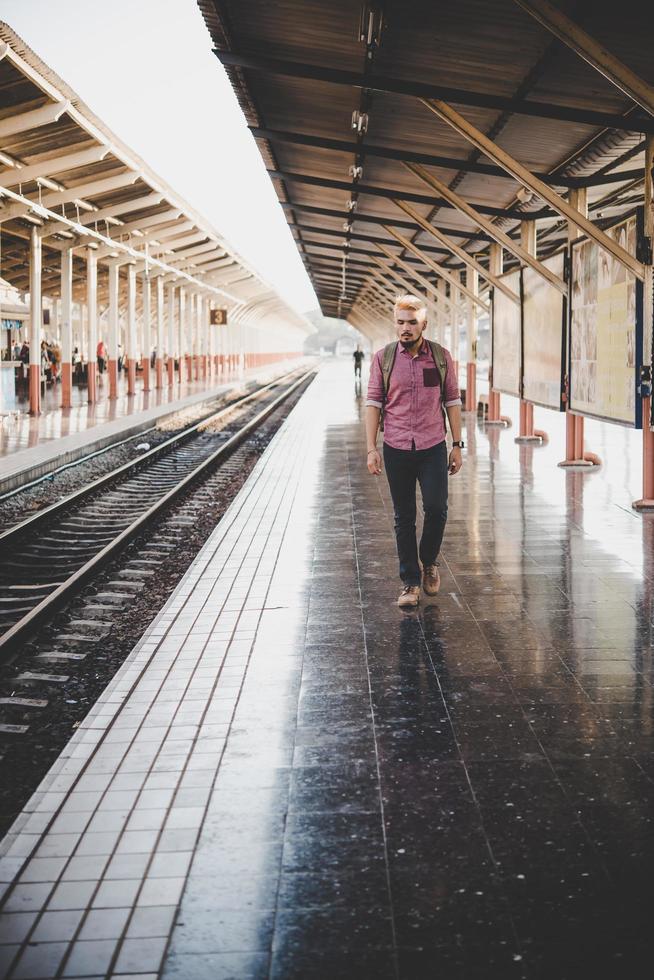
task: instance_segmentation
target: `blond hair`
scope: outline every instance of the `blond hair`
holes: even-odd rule
[[[427,307],[424,299],[414,294],[406,294],[397,296],[393,309],[394,315],[399,310],[411,310],[415,311],[419,320],[425,320],[427,316]]]

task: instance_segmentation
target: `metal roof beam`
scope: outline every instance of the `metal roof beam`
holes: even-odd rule
[[[519,243],[510,238],[495,225],[482,216],[460,196],[423,169],[412,165],[407,165],[411,172],[430,186],[436,186],[451,199],[452,205],[489,232],[501,246],[505,247],[523,264],[529,266],[563,294],[567,296],[567,284],[557,276]],[[428,223],[424,222],[423,228],[428,231]],[[529,220],[526,214],[524,220]]]
[[[514,176],[518,181],[548,203],[558,213],[576,226],[636,276],[640,281],[644,281],[645,275],[644,265],[601,230],[588,218],[540,180],[445,102],[423,100],[423,104],[440,119],[446,122],[457,132]],[[404,164],[415,173],[420,168],[412,164]],[[523,220],[533,219],[534,213],[523,214]]]
[[[216,261],[207,263],[203,265],[198,266],[198,273],[203,274],[207,272],[212,272],[235,264],[231,256],[227,256],[223,259],[217,259]]]
[[[347,267],[356,270],[357,268],[361,269],[370,268],[370,262],[362,259],[356,259],[349,256],[345,259],[342,255],[334,254],[324,254],[311,252],[304,256],[306,265],[315,266],[319,264],[326,266],[337,267],[342,267],[344,260]]]
[[[135,183],[140,176],[138,172],[130,171],[112,177],[85,183],[61,191],[42,195],[36,198],[30,197],[35,203],[50,209],[78,200],[100,195]],[[31,210],[28,206],[14,204],[0,211],[0,220],[5,221],[24,216]]]
[[[208,238],[208,233],[204,231],[199,231],[193,234],[171,239],[162,243],[162,251],[169,251],[175,249],[180,249],[185,246],[195,244]],[[177,257],[176,255],[172,255],[171,258]],[[183,257],[180,252],[179,257]],[[217,241],[214,245],[218,246]]]
[[[454,302],[442,293],[438,292],[436,285],[432,283],[425,277],[417,272],[402,259],[394,254],[389,249],[383,248],[382,250],[385,256],[394,264],[398,265],[410,276],[414,283],[418,283],[423,288],[432,293],[436,296],[439,303],[443,300],[451,309],[455,306]],[[394,277],[408,292],[415,292],[415,287],[411,282],[400,275],[392,266],[388,266],[385,261],[378,257],[374,257],[375,262]]]
[[[398,189],[381,187],[354,182],[340,181],[287,171],[267,169],[271,177],[293,182],[345,191],[351,194],[362,194],[385,198],[392,200],[398,196]],[[412,202],[440,208],[451,208],[451,204],[444,198],[430,196],[406,192],[402,192],[402,197]],[[525,213],[518,210],[501,208],[484,205],[477,205],[479,212],[490,216],[520,220],[525,219]],[[543,208],[536,212],[529,213],[531,218],[555,217],[555,213],[548,208]],[[354,214],[349,214],[350,219],[355,220]]]
[[[488,304],[482,300],[476,293],[460,283],[460,281],[449,271],[442,266],[434,262],[427,256],[422,253],[419,247],[408,239],[386,226],[386,230],[393,235],[402,246],[417,255],[430,270],[447,281],[453,288],[457,288],[485,312],[489,312],[490,308]],[[385,254],[389,254],[389,250],[384,247],[382,249]],[[394,259],[396,258],[391,252],[390,254]]]
[[[289,226],[296,227],[300,230],[328,236],[333,236],[343,238],[345,233],[341,230],[328,228],[318,226],[304,225],[298,222],[288,220]],[[470,232],[459,229],[438,226],[438,230],[453,238],[470,239]],[[373,242],[380,241],[391,244],[388,240],[364,235],[353,231],[349,233],[349,238]],[[433,245],[423,245],[424,250],[444,254],[444,250]],[[476,239],[492,242],[492,238],[484,232],[475,233]],[[359,215],[353,219],[358,220]],[[380,222],[385,219],[380,218]]]
[[[283,210],[298,211],[316,215],[331,217],[342,220],[349,219],[358,222],[367,222],[375,224],[382,225],[388,222],[387,216],[368,215],[364,213],[357,213],[356,217],[349,212],[341,212],[310,205],[305,205],[293,203],[285,201],[280,201],[280,205]],[[396,227],[403,227],[411,231],[415,231],[416,227],[413,223],[400,220],[395,222]],[[341,232],[342,237],[345,237],[345,233]],[[470,237],[468,232],[465,237]]]
[[[0,120],[0,141],[3,141],[17,134],[48,125],[58,120],[70,107],[70,101],[65,100],[48,104],[40,108],[22,112],[18,111],[12,115]]]
[[[168,230],[168,228],[162,230],[159,226],[166,225],[164,226],[178,227],[170,224],[180,218],[183,212],[178,209],[171,209],[163,212],[126,223],[120,225],[111,230],[110,237],[118,237],[122,234],[127,234],[147,228],[159,228],[159,234],[163,230]],[[195,227],[191,221],[190,227]],[[181,223],[186,227],[186,222]],[[156,230],[154,233],[156,238]]]
[[[468,160],[416,152],[405,149],[339,140],[302,133],[273,130],[256,127],[249,127],[254,136],[275,143],[306,146],[346,153],[353,153],[401,162],[408,161],[436,167],[496,177],[511,179],[502,168]],[[576,176],[553,175],[546,173],[538,173],[539,178],[551,185],[569,188],[600,185],[615,183],[637,177],[643,171],[633,170],[623,175],[615,174]]]
[[[221,252],[220,256],[216,255],[216,257],[224,257],[224,250],[212,240],[183,250],[170,258],[169,264],[175,265],[179,262],[183,262],[196,257],[204,255],[207,260],[211,257],[205,253],[216,253]]]
[[[92,164],[101,161],[110,152],[110,148],[106,146],[94,146],[89,148],[57,157],[51,157],[34,164],[5,170],[0,175],[0,187],[7,188],[28,183],[40,177],[49,177]]]
[[[430,223],[402,200],[395,200],[395,204],[418,224],[425,231],[446,247],[464,263],[466,267],[474,270],[489,283],[502,292],[514,303],[519,306],[521,302],[520,296],[513,292],[501,278],[495,276],[481,265],[474,257],[436,229],[432,229]],[[384,230],[393,235],[392,229],[388,226],[384,226]]]
[[[156,193],[132,200],[114,204],[96,211],[90,212],[80,217],[75,223],[82,226],[93,225],[108,218],[153,206],[161,202],[163,195]],[[68,228],[67,224],[63,221],[50,221],[43,227],[43,237],[55,235]]]
[[[654,87],[643,80],[559,9],[545,0],[515,0],[519,6],[533,17],[543,26],[594,68],[622,92],[654,117]]]
[[[546,103],[505,97],[491,94],[431,85],[425,83],[347,71],[260,56],[252,57],[214,49],[214,53],[223,65],[240,67],[263,72],[387,93],[411,96],[422,99],[436,99],[463,105],[500,110],[507,113],[513,113],[587,125],[599,128],[608,128],[632,132],[654,133],[654,119],[627,118],[620,115]]]
[[[152,242],[159,242],[163,240],[160,237],[161,233],[155,229],[145,234],[141,233],[131,244],[136,248],[140,248]],[[196,227],[194,222],[190,220],[176,224],[171,224],[167,230],[177,233]],[[129,233],[125,231],[125,226],[116,226],[115,229],[111,229],[111,238],[116,241],[120,241],[122,237]],[[111,251],[111,248],[100,249],[98,253],[99,258]]]

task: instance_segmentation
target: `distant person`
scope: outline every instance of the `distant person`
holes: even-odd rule
[[[107,361],[107,354],[106,347],[103,340],[100,340],[97,345],[96,354],[98,370],[101,376],[104,372]]]
[[[361,378],[362,363],[364,359],[364,354],[361,350],[359,345],[353,353],[354,363],[354,367],[355,379],[357,376]]]
[[[427,313],[424,299],[413,295],[403,295],[394,304],[394,325],[398,340],[375,353],[371,366],[366,408],[367,464],[369,474],[381,474],[381,457],[376,445],[382,410],[384,430],[383,457],[394,509],[396,542],[403,588],[397,605],[404,609],[416,608],[419,602],[421,577],[425,593],[433,597],[441,588],[438,558],[447,519],[448,475],[455,475],[462,467],[461,398],[451,355],[445,348],[423,337],[427,324]],[[416,483],[420,484],[423,502],[424,520],[419,549],[416,540]],[[454,441],[448,458],[446,440],[446,413]]]

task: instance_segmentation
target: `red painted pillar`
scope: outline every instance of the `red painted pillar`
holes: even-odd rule
[[[476,362],[468,360],[466,374],[466,387],[465,412],[476,412],[477,403],[476,390]]]
[[[109,359],[108,364],[109,388],[109,398],[113,400],[117,398],[118,392],[118,362],[114,359]]]
[[[62,362],[61,370],[62,370],[61,378],[62,392],[62,408],[70,408],[72,405],[72,366],[70,362],[66,363]]]

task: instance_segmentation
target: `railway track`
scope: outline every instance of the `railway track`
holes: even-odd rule
[[[272,413],[301,386],[305,384],[313,372],[308,371],[299,376],[277,380],[223,408],[156,447],[0,534],[0,658],[11,657],[29,635],[80,590],[85,583],[165,510],[188,486],[214,470]],[[157,548],[141,558],[145,570],[156,571]],[[235,429],[234,411],[248,414]],[[218,431],[206,431],[222,422],[226,424]],[[280,395],[276,391],[285,379],[287,383]]]

